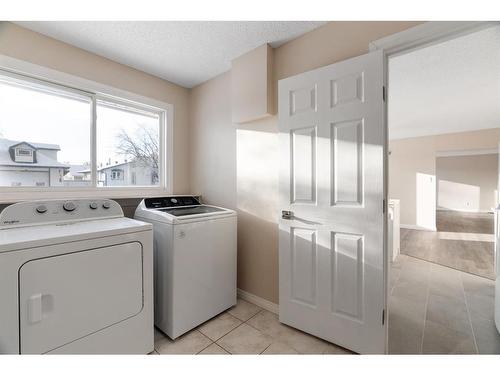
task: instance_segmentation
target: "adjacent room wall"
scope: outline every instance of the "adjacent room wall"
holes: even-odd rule
[[[401,224],[412,227],[417,226],[417,177],[420,173],[436,177],[436,153],[440,151],[459,151],[474,150],[497,149],[500,138],[500,129],[491,129],[469,132],[457,133],[413,138],[390,141],[389,146],[390,151],[389,162],[389,198],[401,200]]]
[[[238,209],[238,287],[257,296],[273,302],[278,302],[278,174],[278,121],[276,116],[238,126],[231,122],[230,71],[192,89],[190,102],[191,190],[193,194],[201,194],[207,202]],[[274,51],[274,99],[277,104],[277,80],[363,54],[368,52],[369,42],[414,26],[420,22],[331,22],[281,46]]]
[[[0,54],[8,56],[77,76],[100,83],[165,102],[174,104],[174,176],[173,187],[174,193],[185,193],[189,191],[190,184],[189,180],[188,113],[189,90],[148,74],[51,38],[24,28],[9,22],[0,22]]]
[[[498,154],[479,155],[449,156],[436,158],[436,173],[438,188],[438,209],[445,209],[475,212],[489,212],[496,206],[498,163]]]

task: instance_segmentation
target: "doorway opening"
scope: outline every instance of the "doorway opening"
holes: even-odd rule
[[[388,110],[389,140],[388,176],[389,220],[388,230],[389,278],[388,302],[389,314],[389,354],[423,354],[500,353],[500,335],[495,325],[495,294],[494,281],[496,276],[495,237],[495,214],[498,203],[498,148],[500,134],[500,25],[484,29],[390,57],[388,63]]]

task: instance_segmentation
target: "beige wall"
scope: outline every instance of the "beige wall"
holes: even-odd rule
[[[104,84],[161,101],[174,104],[174,193],[184,193],[189,191],[190,184],[189,180],[188,113],[189,90],[176,85],[164,80],[107,59],[8,22],[0,22],[0,54],[15,58]]]
[[[174,192],[180,193],[190,192],[202,194],[207,202],[239,209],[238,240],[238,284],[240,288],[273,302],[278,301],[278,242],[277,238],[278,188],[278,153],[277,116],[238,126],[231,123],[231,76],[229,71],[189,91],[176,85],[10,23],[2,22],[0,26],[0,54],[10,56],[173,104],[175,108],[174,131]],[[273,67],[274,81],[368,52],[369,42],[414,26],[419,22],[331,22],[280,47],[275,50]],[[277,103],[277,95],[275,90],[273,102]]]
[[[389,159],[389,198],[400,199],[401,203],[401,225],[417,225],[416,181],[417,173],[427,174],[436,176],[436,152],[441,151],[473,150],[497,148],[500,137],[500,129],[489,129],[476,131],[414,138],[391,141],[389,147],[391,153]]]
[[[278,230],[277,226],[278,204],[278,125],[276,116],[238,126],[231,122],[230,94],[231,90],[230,73],[226,73],[192,89],[190,106],[191,110],[190,124],[191,150],[191,192],[202,194],[206,201],[225,206],[237,207],[239,216],[238,227],[238,287],[272,302],[278,302]],[[419,22],[331,22],[274,50],[274,81],[368,52],[369,42],[414,26]],[[276,89],[273,97],[277,104]]]
[[[496,206],[498,161],[498,154],[487,154],[483,155],[449,156],[436,158],[436,173],[438,188],[438,208],[466,211],[479,212],[489,212]]]
[[[191,192],[202,195],[205,201],[230,208],[236,208],[236,128],[231,122],[231,77],[229,71],[199,86],[191,92],[190,111],[190,170]]]

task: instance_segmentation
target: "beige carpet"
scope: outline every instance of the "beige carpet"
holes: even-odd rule
[[[483,277],[494,279],[494,238],[493,234],[494,220],[493,214],[475,213],[466,213],[451,211],[437,211],[437,232],[405,229],[401,229],[401,253],[407,255],[432,262]]]

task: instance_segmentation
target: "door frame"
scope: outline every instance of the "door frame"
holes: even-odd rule
[[[388,242],[388,189],[389,185],[388,156],[389,145],[388,112],[389,101],[388,98],[388,70],[389,58],[393,57],[436,44],[488,28],[500,25],[500,21],[429,21],[408,29],[370,42],[368,46],[370,52],[381,50],[383,53],[383,60],[384,104],[384,123],[384,136],[385,140],[384,145],[384,160],[383,164],[384,172],[384,244],[383,252],[384,262],[384,281],[385,289],[384,298],[385,338],[386,336],[385,349],[385,353],[388,353],[388,328],[389,324],[388,315],[388,280],[389,265]]]

